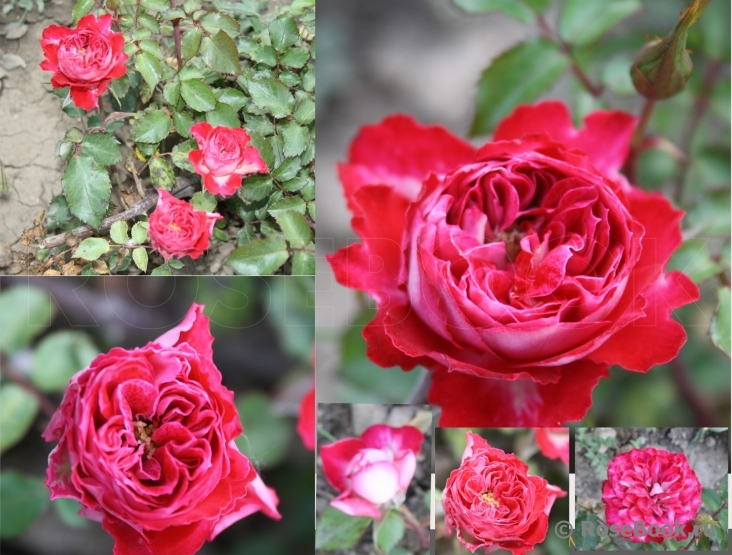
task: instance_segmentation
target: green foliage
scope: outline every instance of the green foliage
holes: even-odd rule
[[[454,4],[461,9],[469,13],[481,13],[498,11],[529,25],[535,21],[535,15],[529,4],[521,0],[453,0]]]
[[[36,347],[34,354],[29,378],[32,384],[41,391],[49,393],[62,392],[73,375],[88,366],[98,353],[98,350],[86,333],[75,331],[58,331],[45,336]]]
[[[272,274],[288,260],[289,256],[286,243],[283,239],[276,237],[269,237],[262,239],[257,239],[235,249],[227,260],[227,264],[231,266],[237,275],[261,275]]]
[[[393,510],[388,512],[384,516],[379,522],[375,523],[374,530],[374,544],[382,552],[387,554],[392,552],[392,550],[403,537],[405,530],[405,524],[401,515],[396,511]]]
[[[325,510],[322,514],[316,528],[316,532],[315,549],[327,550],[348,549],[356,543],[372,521],[370,517],[352,517],[334,508],[329,506]]]
[[[283,419],[275,414],[272,407],[272,403],[268,396],[260,393],[251,393],[236,399],[236,405],[244,432],[235,441],[241,451],[258,466],[264,467],[276,465],[285,457],[287,448],[291,437],[291,426]]]
[[[715,345],[729,356],[731,351],[730,328],[730,306],[731,302],[730,295],[730,287],[720,287],[718,291],[719,302],[717,310],[713,318],[710,330],[711,338]]]
[[[25,347],[30,340],[50,325],[56,307],[51,301],[51,296],[44,290],[29,286],[15,286],[0,293],[0,351],[11,354]]]
[[[609,30],[621,21],[640,10],[642,6],[640,0],[614,0],[610,2],[595,2],[583,0],[567,0],[562,10],[558,24],[558,33],[565,42],[579,46],[590,44],[596,41]]]
[[[79,219],[93,227],[98,227],[107,209],[111,187],[109,175],[92,157],[83,155],[75,155],[71,158],[63,176],[62,182],[69,209]]]
[[[39,408],[39,403],[35,395],[17,384],[11,383],[0,386],[0,454],[19,442],[25,435],[34,421]]]
[[[49,502],[48,491],[42,480],[20,474],[14,471],[5,471],[0,474],[0,512],[2,523],[0,530],[0,538],[13,538],[21,535],[48,506]]]
[[[590,534],[581,534],[583,523],[590,522],[596,528],[598,524],[598,520],[597,515],[584,510],[580,510],[575,519],[575,529],[572,537],[573,537],[577,551],[584,551],[593,550],[597,545],[598,541],[598,537]]]
[[[73,256],[76,258],[82,258],[89,261],[97,260],[102,254],[104,254],[110,250],[110,246],[106,239],[98,238],[87,238],[80,243]]]

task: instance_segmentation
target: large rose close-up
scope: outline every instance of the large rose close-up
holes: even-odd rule
[[[199,149],[191,151],[188,156],[196,171],[203,179],[203,186],[208,192],[226,197],[234,194],[241,186],[243,176],[255,173],[266,173],[268,169],[266,164],[261,157],[257,148],[250,144],[250,137],[246,130],[239,128],[232,128],[221,126],[213,127],[205,122],[199,122],[191,127],[190,132],[195,138],[198,143]]]
[[[378,313],[364,329],[370,359],[383,367],[400,366],[407,371],[421,364],[433,372],[429,400],[442,408],[441,425],[524,426],[555,426],[582,418],[590,406],[592,390],[613,364],[640,373],[673,359],[687,338],[683,327],[670,316],[673,309],[696,301],[699,288],[680,271],[664,272],[665,265],[681,241],[680,220],[684,214],[659,193],[646,192],[630,184],[619,172],[628,154],[636,119],[620,111],[597,111],[586,116],[582,129],[575,129],[568,110],[562,102],[545,102],[532,106],[521,106],[499,124],[492,141],[477,149],[438,126],[423,126],[407,116],[395,116],[363,129],[352,144],[348,162],[340,166],[340,175],[352,216],[352,227],[363,241],[340,250],[329,258],[338,283],[368,292],[376,301]]]
[[[542,477],[528,474],[528,465],[514,455],[490,446],[484,438],[472,432],[467,432],[467,443],[460,466],[451,472],[442,494],[442,505],[444,510],[446,534],[455,533],[462,544],[473,553],[482,547],[486,553],[500,549],[510,550],[513,555],[521,555],[534,549],[535,545],[544,541],[548,530],[549,514],[556,499],[568,495],[561,488],[550,484]]]
[[[148,229],[152,246],[165,258],[189,256],[193,259],[200,257],[208,247],[215,223],[223,217],[219,214],[195,210],[190,203],[176,198],[163,189],[158,189],[158,202],[155,209],[150,215]]]
[[[607,471],[607,478],[602,485],[602,500],[605,505],[605,517],[608,525],[628,525],[633,528],[635,522],[643,522],[646,528],[656,524],[655,534],[633,535],[625,538],[638,544],[652,541],[660,543],[670,536],[662,534],[660,528],[665,525],[677,525],[678,539],[685,539],[689,530],[680,529],[693,522],[702,502],[702,486],[684,454],[653,448],[633,449],[617,456],[610,461]]]
[[[124,40],[123,34],[111,31],[112,17],[109,13],[98,18],[90,14],[81,18],[75,29],[57,25],[51,25],[44,30],[40,42],[46,59],[39,65],[43,70],[54,72],[51,81],[54,88],[70,87],[71,98],[77,107],[87,110],[99,107],[98,98],[105,92],[110,81],[125,76],[126,69],[127,54],[123,52]]]
[[[221,374],[212,361],[212,336],[201,306],[193,305],[181,324],[139,349],[115,348],[99,357],[72,378],[61,404],[43,435],[47,441],[60,440],[50,456],[46,482],[53,498],[73,498],[83,506],[82,515],[100,522],[115,540],[114,555],[191,555],[233,523],[258,511],[278,520],[278,497],[272,489],[266,487],[250,461],[238,449],[233,439],[243,433],[231,391],[221,384]]]
[[[425,436],[414,426],[393,427],[382,423],[368,427],[358,438],[345,438],[320,448],[320,454],[324,475],[330,485],[339,492],[339,496],[330,502],[332,506],[349,515],[380,518],[387,507],[400,505],[404,501],[408,487],[414,475],[416,467],[416,457],[420,450]]]

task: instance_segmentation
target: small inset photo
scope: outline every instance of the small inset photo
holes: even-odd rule
[[[692,551],[697,550],[728,551],[728,504],[729,432],[727,428],[577,428],[575,435],[575,528],[572,540],[579,551],[620,550]]]
[[[431,407],[426,405],[341,404],[319,404],[317,414],[317,433],[318,437],[316,553],[338,555],[428,555],[430,551],[430,512],[433,432]]]
[[[439,428],[435,431],[436,516],[435,551],[437,555],[468,555],[472,553],[492,553],[520,555],[530,552],[540,555],[561,555],[567,553],[567,541],[552,532],[569,519],[569,428],[491,428],[485,429]]]

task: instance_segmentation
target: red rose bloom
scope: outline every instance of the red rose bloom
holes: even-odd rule
[[[209,123],[199,122],[191,127],[190,132],[197,140],[200,150],[194,150],[189,153],[188,158],[195,168],[196,172],[203,177],[203,186],[208,192],[226,197],[232,195],[242,186],[242,176],[254,173],[265,173],[269,170],[261,157],[257,148],[250,144],[250,137],[244,129],[219,126],[213,128]]]
[[[683,528],[693,522],[701,503],[702,486],[683,453],[675,453],[653,448],[631,450],[617,456],[610,462],[607,472],[608,478],[602,484],[602,499],[605,505],[605,516],[608,527],[615,524],[620,526],[629,525],[632,530],[636,521],[644,522],[646,529],[654,524],[659,529],[641,536],[622,534],[625,538],[637,543],[654,541],[659,543],[670,537],[684,539],[693,527]],[[680,529],[672,536],[669,528],[663,533],[664,525],[674,526],[677,522]]]
[[[332,487],[341,493],[331,502],[332,506],[349,515],[381,518],[382,508],[388,504],[398,506],[404,501],[408,487],[416,470],[416,457],[420,450],[424,435],[414,426],[405,426],[397,428],[382,424],[370,426],[359,438],[346,438],[322,447],[320,453],[324,475]]]
[[[259,510],[278,520],[276,492],[266,487],[248,459],[239,452],[234,440],[242,431],[231,391],[222,386],[221,375],[212,360],[212,337],[201,305],[194,305],[180,325],[143,347],[131,350],[116,348],[100,356],[71,379],[62,403],[43,434],[46,441],[61,440],[50,455],[46,483],[53,499],[63,497],[75,499],[84,506],[81,515],[99,521],[115,540],[114,555],[192,555],[232,523]]]
[[[564,464],[569,464],[569,428],[535,428],[534,431],[537,444],[545,457],[553,459],[561,459]]]
[[[177,199],[163,189],[158,189],[159,200],[155,209],[150,216],[148,229],[152,246],[165,258],[189,256],[193,259],[198,258],[209,246],[209,241],[216,221],[222,218],[221,214],[196,211],[190,203]]]
[[[98,98],[106,91],[109,81],[125,76],[128,56],[123,52],[124,38],[122,34],[111,31],[112,15],[106,14],[97,18],[92,14],[81,17],[75,29],[56,25],[52,25],[44,29],[40,43],[46,59],[39,65],[43,70],[54,72],[51,81],[54,88],[70,87],[71,98],[77,107],[87,110],[98,107]]]
[[[664,266],[681,240],[679,223],[683,215],[658,193],[649,193],[631,186],[618,172],[626,156],[636,120],[626,113],[597,111],[586,117],[584,130],[574,129],[567,109],[561,102],[549,102],[520,107],[498,126],[493,140],[477,150],[440,127],[424,127],[405,116],[394,116],[377,125],[363,128],[351,147],[349,161],[339,168],[354,226],[363,243],[347,246],[328,258],[338,282],[346,286],[367,291],[377,301],[377,317],[364,328],[369,357],[380,366],[409,369],[421,364],[433,370],[429,401],[442,407],[441,426],[553,426],[582,418],[591,404],[591,391],[613,363],[641,373],[674,358],[687,337],[682,326],[671,318],[672,309],[698,300],[698,288],[681,272],[664,273]]]
[[[315,421],[315,390],[312,386],[303,398],[301,402],[299,418],[297,426],[297,430],[305,447],[310,450],[314,450],[315,446],[315,431],[316,426]]]
[[[467,445],[459,468],[452,471],[443,490],[442,499],[447,534],[457,531],[457,536],[461,543],[472,552],[482,547],[486,553],[499,549],[510,550],[513,555],[523,555],[545,539],[548,528],[548,516],[555,499],[568,495],[560,488],[550,484],[542,477],[528,475],[528,466],[514,455],[492,447],[480,436],[472,432],[467,432]]]

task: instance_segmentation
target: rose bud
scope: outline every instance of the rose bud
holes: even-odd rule
[[[231,524],[259,510],[271,518],[279,519],[277,494],[266,487],[248,459],[238,449],[234,440],[242,431],[232,392],[222,385],[222,377],[212,360],[213,350],[208,318],[203,315],[203,306],[194,305],[179,325],[141,348],[131,350],[116,348],[99,356],[71,379],[61,404],[42,436],[48,441],[60,440],[50,455],[46,483],[53,498],[71,498],[83,505],[80,515],[99,521],[115,540],[114,555],[192,555]]]
[[[310,450],[314,450],[315,446],[315,390],[312,386],[303,398],[301,402],[298,424],[297,425],[297,430],[305,447]]]
[[[467,432],[467,444],[460,467],[452,471],[443,490],[442,499],[447,534],[456,531],[460,542],[473,553],[482,546],[486,553],[500,549],[510,550],[513,555],[523,555],[545,539],[548,528],[548,517],[555,499],[568,495],[561,488],[549,484],[544,478],[528,475],[528,466],[514,455],[492,447],[480,436],[472,432]]]
[[[152,246],[167,260],[174,256],[179,258],[187,255],[194,259],[200,257],[209,246],[209,242],[216,221],[223,218],[220,214],[195,210],[191,204],[185,201],[177,199],[163,189],[158,189],[159,200],[157,206],[150,216],[148,229]]]
[[[380,424],[368,427],[359,438],[346,438],[320,448],[320,454],[325,477],[332,487],[341,494],[329,504],[349,515],[380,518],[385,504],[399,505],[404,501],[407,489],[415,472],[416,466],[416,457],[420,450],[424,436],[418,429],[412,426],[396,428],[387,425]]]
[[[605,506],[605,516],[608,527],[616,523],[619,528],[627,524],[632,528],[637,520],[645,524],[646,534],[642,536],[634,534],[624,538],[637,543],[662,542],[671,536],[683,541],[690,530],[682,528],[693,522],[701,503],[702,486],[684,454],[654,448],[633,449],[610,460],[607,472],[608,479],[602,483],[602,499]],[[667,527],[665,537],[661,527],[679,525],[675,535],[671,535]],[[654,535],[647,532],[650,525],[657,525]]]
[[[683,90],[693,71],[693,63],[686,49],[688,30],[696,21],[711,0],[696,0],[693,4],[687,7],[673,31],[663,39],[652,41],[645,45],[636,56],[630,71],[633,83],[637,91],[648,99],[663,99],[671,97]]]
[[[663,270],[682,240],[680,222],[684,214],[659,193],[631,186],[619,172],[628,154],[636,118],[619,111],[597,111],[586,116],[583,129],[576,129],[565,104],[553,101],[519,107],[498,125],[492,141],[477,149],[438,126],[423,126],[407,116],[391,116],[378,125],[364,127],[351,146],[348,162],[338,168],[355,229],[362,239],[327,257],[339,284],[368,292],[376,300],[376,317],[363,328],[369,358],[380,366],[410,370],[421,364],[432,371],[428,401],[441,407],[440,426],[556,426],[582,418],[592,403],[591,391],[614,364],[639,373],[674,359],[687,338],[683,326],[672,318],[671,310],[698,300],[699,289],[684,273]]]
[[[565,464],[569,464],[569,428],[535,428],[534,430],[537,445],[540,449],[543,455],[552,459],[561,459]]]
[[[197,173],[203,177],[203,187],[212,194],[218,194],[224,197],[233,195],[242,185],[242,176],[257,173],[265,173],[269,170],[261,157],[257,148],[250,144],[250,137],[244,129],[220,126],[214,127],[204,122],[199,122],[191,127],[190,132],[198,142],[199,150],[193,150],[188,155],[188,159],[193,165]]]
[[[98,107],[98,98],[106,91],[109,81],[125,76],[127,56],[123,51],[124,45],[124,38],[122,34],[111,31],[112,16],[108,14],[102,15],[98,19],[92,14],[81,17],[75,29],[56,25],[52,25],[44,29],[40,43],[46,59],[40,64],[41,69],[54,72],[50,82],[54,88],[70,87],[71,98],[77,107],[86,110]]]

